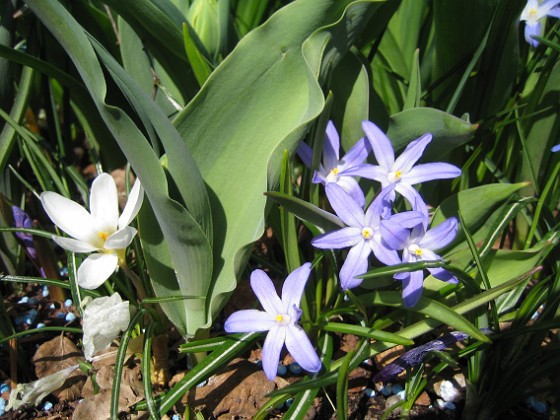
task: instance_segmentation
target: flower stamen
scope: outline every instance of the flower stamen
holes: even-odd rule
[[[362,230],[362,235],[365,240],[368,240],[372,238],[374,234],[374,230],[372,228],[368,227],[364,227]]]

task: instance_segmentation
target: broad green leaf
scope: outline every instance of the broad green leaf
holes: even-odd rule
[[[431,108],[416,108],[403,111],[391,116],[390,124],[387,133],[393,144],[395,150],[399,150],[405,147],[409,143],[427,133],[431,133],[433,137],[432,141],[428,146],[424,155],[424,160],[431,161],[438,160],[443,156],[448,155],[449,151],[467,142],[473,135],[478,126],[439,110]]]
[[[362,128],[362,121],[369,119],[369,99],[370,83],[368,74],[364,65],[360,59],[350,50],[333,71],[332,82],[330,87],[333,93],[332,117],[340,135],[340,143],[344,150],[348,151],[358,140],[364,136]]]
[[[452,217],[456,217],[460,210],[469,232],[475,232],[486,223],[491,214],[497,209],[499,205],[509,198],[517,191],[523,187],[526,183],[518,183],[516,184],[488,184],[462,191],[444,200],[437,210],[433,218],[432,225],[436,226],[444,220]],[[459,233],[454,243],[458,242],[464,238],[463,234]]]
[[[211,314],[217,314],[236,285],[236,281],[245,265],[252,243],[263,233],[266,198],[262,193],[278,185],[282,152],[286,149],[292,153],[312,122],[321,112],[324,105],[324,98],[317,79],[323,69],[334,65],[359,33],[360,24],[376,9],[377,4],[357,2],[350,5],[341,20],[340,15],[344,10],[340,2],[329,0],[300,0],[284,7],[269,19],[265,24],[246,35],[231,54],[214,70],[197,96],[175,120],[176,126],[188,145],[209,188],[214,228],[214,280],[209,301]]]

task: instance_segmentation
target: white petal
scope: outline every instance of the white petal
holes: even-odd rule
[[[102,285],[104,281],[108,279],[113,272],[117,269],[118,263],[118,257],[113,254],[103,254],[97,253],[89,256],[83,261],[78,270],[78,282],[79,286],[85,289],[95,289]]]
[[[111,234],[117,230],[118,217],[118,195],[116,185],[114,180],[108,173],[101,173],[94,181],[91,188],[90,203],[90,211],[96,222],[96,227],[99,231]]]
[[[81,253],[86,252],[92,252],[98,249],[89,243],[69,238],[57,236],[52,236],[52,240],[64,249],[73,252]]]
[[[129,246],[137,232],[135,228],[127,226],[123,229],[119,230],[110,236],[105,243],[104,248],[109,249],[124,249]]]
[[[126,330],[130,321],[129,301],[122,302],[120,295],[116,292],[110,297],[103,297],[95,299],[88,304],[84,310],[83,315],[83,338],[84,354],[89,361],[98,352],[107,348],[120,332]]]
[[[144,190],[139,180],[137,179],[134,184],[130,192],[125,206],[118,221],[119,230],[129,225],[134,218],[137,214],[142,204],[144,196]]]
[[[71,200],[55,192],[43,192],[41,195],[41,202],[45,211],[54,224],[58,226],[63,231],[76,239],[94,244],[99,240],[95,226],[94,218],[83,207]]]

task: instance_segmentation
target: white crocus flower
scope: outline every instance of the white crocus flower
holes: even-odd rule
[[[118,293],[114,293],[111,297],[103,297],[94,299],[86,305],[83,314],[83,344],[84,354],[87,360],[91,361],[95,354],[107,348],[118,335],[121,331],[125,331],[128,327],[130,319],[129,301],[123,301]]]
[[[91,188],[90,203],[90,212],[80,205],[54,192],[42,192],[41,197],[41,202],[48,216],[58,227],[73,238],[53,236],[53,240],[64,249],[74,252],[97,252],[90,255],[82,262],[77,272],[79,286],[86,289],[95,289],[102,285],[119,266],[126,266],[125,249],[132,241],[137,232],[135,228],[128,226],[140,209],[143,199],[143,188],[137,180],[130,192],[126,205],[119,218],[118,195],[114,179],[108,174],[102,173],[94,181]]]

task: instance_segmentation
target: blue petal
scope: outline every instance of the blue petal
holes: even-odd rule
[[[429,163],[416,165],[407,173],[403,174],[400,182],[405,182],[410,185],[414,185],[420,183],[432,180],[441,179],[448,179],[457,177],[461,175],[461,170],[456,166],[446,163],[436,162],[438,163]]]
[[[416,140],[410,142],[406,148],[401,154],[395,161],[393,166],[393,170],[398,170],[402,171],[403,176],[412,169],[413,165],[421,158],[427,145],[432,141],[432,135],[428,133]]]
[[[339,164],[342,174],[346,169],[355,167],[363,163],[371,150],[371,146],[365,138],[362,138],[356,142],[340,161]]]
[[[330,183],[326,185],[325,189],[328,200],[334,210],[339,217],[347,226],[356,227],[364,227],[364,213],[362,207],[340,186],[334,183]]]
[[[273,317],[284,312],[284,308],[272,282],[268,276],[264,271],[257,269],[252,272],[250,278],[250,284],[255,294],[259,300],[265,311],[269,313]]]
[[[417,304],[421,296],[422,292],[424,275],[422,271],[418,271],[410,272],[410,276],[406,279],[402,280],[403,286],[403,300],[406,307],[412,307]]]
[[[269,331],[264,342],[262,352],[262,357],[263,369],[268,379],[271,381],[276,377],[280,354],[284,344],[286,335],[286,326],[277,326]]]
[[[458,283],[458,281],[457,277],[447,270],[441,267],[437,268],[428,268],[428,269],[432,275],[433,276],[438,279],[445,282],[452,283]]]
[[[323,150],[323,165],[326,170],[329,171],[337,166],[339,161],[339,152],[340,146],[339,135],[331,120],[327,125],[325,138]]]
[[[392,219],[381,221],[380,226],[380,230],[383,241],[387,244],[389,249],[395,250],[399,250],[403,249],[406,245],[410,235],[410,232],[401,225]]]
[[[310,168],[312,164],[313,149],[310,146],[303,142],[301,142],[298,147],[296,151],[296,152],[306,167]]]
[[[559,144],[557,145],[556,145],[551,148],[551,152],[556,152],[560,151],[560,144]]]
[[[434,228],[427,231],[423,238],[419,242],[419,246],[422,248],[427,248],[431,250],[434,250],[443,248],[453,241],[458,231],[458,220],[455,218],[449,218]]]
[[[229,316],[224,325],[225,331],[229,333],[248,332],[268,331],[278,325],[269,313],[253,309],[248,310],[242,310],[235,312]]]
[[[338,181],[335,183],[340,186],[350,195],[351,195],[355,202],[362,208],[365,204],[365,197],[363,192],[361,188],[356,180],[350,176],[339,176]]]
[[[363,240],[363,237],[361,232],[361,228],[351,227],[347,227],[335,231],[326,233],[318,236],[311,241],[312,245],[321,249],[340,249],[353,246]]]
[[[387,170],[391,170],[394,162],[394,150],[390,140],[381,130],[380,128],[370,121],[362,121],[362,127],[372,147],[372,149],[377,161],[381,167]]]
[[[348,289],[356,287],[362,283],[363,279],[357,279],[353,277],[366,273],[368,266],[368,258],[372,250],[366,241],[362,241],[351,248],[343,265],[340,272],[340,277],[341,287],[344,289]]]
[[[541,24],[540,22],[534,23],[526,22],[525,24],[525,28],[524,33],[525,39],[531,46],[536,47],[538,46],[539,42],[531,37],[533,36],[540,36],[541,32]]]
[[[289,308],[294,306],[299,307],[304,288],[307,282],[311,272],[311,263],[306,263],[293,271],[285,280],[282,290],[282,300],[285,312],[286,314]]]
[[[321,368],[321,362],[304,330],[299,326],[291,324],[287,327],[285,343],[290,355],[299,363],[302,368],[310,372],[318,372]]]

